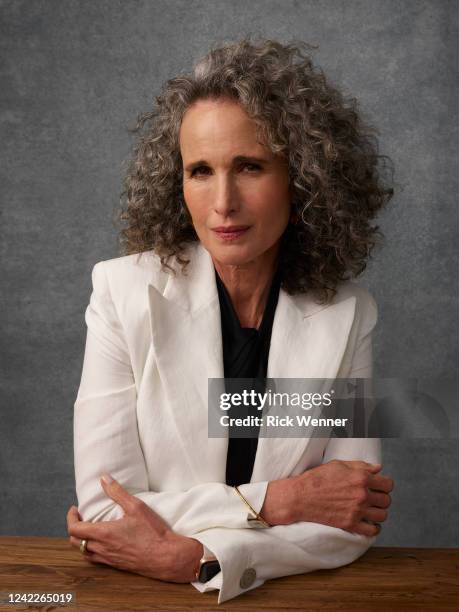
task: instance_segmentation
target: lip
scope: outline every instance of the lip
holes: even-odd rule
[[[220,226],[216,228],[213,228],[213,230],[222,240],[227,241],[237,240],[237,239],[245,234],[250,228],[250,226],[239,226],[235,225],[233,226]]]
[[[243,230],[249,229],[250,226],[242,225],[235,225],[231,226],[221,226],[214,228],[213,227],[213,231],[225,233],[234,232],[245,231]]]

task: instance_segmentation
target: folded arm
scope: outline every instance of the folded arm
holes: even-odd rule
[[[231,487],[219,482],[204,482],[183,491],[154,492],[149,490],[148,475],[138,433],[136,413],[137,391],[125,336],[112,300],[103,262],[94,266],[92,274],[93,290],[86,312],[87,333],[81,380],[74,408],[74,455],[76,488],[79,512],[83,520],[92,522],[114,520],[124,516],[121,507],[106,496],[99,482],[101,474],[108,471],[130,493],[143,501],[163,518],[175,532],[186,535],[210,528],[222,526],[229,528],[255,528],[257,523],[247,521],[250,515],[247,508]],[[266,494],[267,482],[243,484],[239,489],[255,510],[260,511]]]
[[[351,563],[365,553],[375,540],[377,536],[370,536],[315,522],[300,521],[286,525],[277,525],[268,529],[255,531],[240,529],[226,530],[221,528],[208,530],[192,535],[199,541],[219,560],[222,571],[204,585],[196,582],[191,584],[201,591],[220,589],[218,603],[224,602],[273,578],[342,566]],[[377,321],[377,309],[372,297],[360,315],[359,332],[349,371],[344,375],[348,378],[372,378],[372,331]],[[362,461],[373,464],[381,463],[381,444],[379,439],[363,438],[332,438],[328,442],[323,455],[322,465],[332,460],[353,461]]]

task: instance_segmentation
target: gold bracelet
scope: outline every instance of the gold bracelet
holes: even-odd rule
[[[251,520],[256,520],[260,522],[263,526],[267,528],[271,527],[271,525],[264,520],[259,513],[257,513],[254,509],[241,493],[238,488],[237,486],[233,486],[234,489],[253,514],[256,518]]]

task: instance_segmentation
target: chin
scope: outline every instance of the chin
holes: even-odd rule
[[[257,256],[253,249],[249,248],[245,245],[227,245],[204,245],[209,252],[212,258],[224,265],[242,265],[252,260]]]

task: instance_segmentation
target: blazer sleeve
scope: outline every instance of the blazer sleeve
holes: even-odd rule
[[[87,332],[81,379],[74,407],[74,457],[76,490],[80,515],[84,521],[104,521],[122,518],[123,509],[105,494],[100,483],[102,472],[109,472],[130,493],[143,501],[166,521],[173,530],[184,535],[215,527],[244,528],[255,529],[258,525],[253,521],[248,522],[247,508],[231,487],[219,482],[202,483],[182,491],[157,492],[149,490],[147,471],[139,439],[136,414],[137,393],[127,343],[111,296],[103,262],[99,262],[92,270],[93,289],[85,315]],[[262,507],[268,482],[243,484],[239,489],[258,513]]]
[[[281,525],[257,531],[239,529],[229,530],[220,528],[208,530],[192,535],[218,558],[222,571],[205,584],[193,582],[193,586],[202,592],[219,588],[218,603],[222,603],[244,592],[259,587],[267,580],[288,575],[312,572],[316,570],[334,568],[349,564],[365,553],[375,541],[376,536],[370,537],[333,527],[311,522],[299,522],[289,525]],[[362,308],[357,341],[348,378],[372,378],[372,332],[377,320],[377,307],[372,297],[365,292]],[[379,439],[364,438],[331,438],[325,449],[322,464],[334,459],[349,460],[361,460],[371,463],[381,463],[381,444]]]

